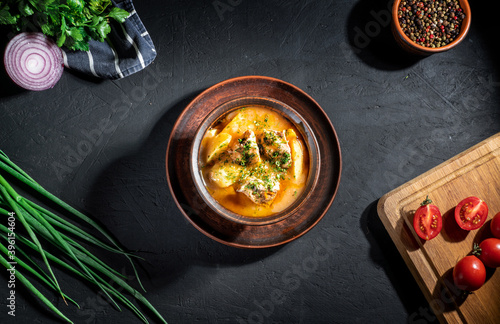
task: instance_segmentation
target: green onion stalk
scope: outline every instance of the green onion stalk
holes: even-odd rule
[[[47,297],[43,295],[24,274],[28,274],[42,284],[57,293],[67,305],[68,301],[79,308],[78,303],[63,292],[52,269],[53,264],[79,278],[90,282],[102,291],[116,309],[121,311],[119,303],[125,305],[145,323],[149,323],[147,319],[134,303],[120,291],[125,291],[152,312],[164,323],[167,323],[162,316],[139,291],[128,284],[125,276],[98,258],[80,243],[86,243],[126,257],[130,262],[141,289],[145,292],[132,259],[139,257],[124,250],[120,245],[103,227],[86,215],[71,206],[46,190],[17,165],[11,161],[5,153],[0,150],[0,218],[10,220],[6,223],[19,222],[25,230],[25,234],[14,232],[14,227],[0,224],[0,263],[8,270],[43,303],[63,320],[72,323]],[[18,185],[22,185],[57,206],[62,211],[57,213],[20,195],[4,177],[12,178]],[[66,217],[73,218],[82,221],[98,231],[108,242],[98,238],[71,222]],[[43,261],[41,264],[33,259],[36,254]],[[49,252],[55,249],[64,259]],[[115,288],[113,284],[120,287]]]

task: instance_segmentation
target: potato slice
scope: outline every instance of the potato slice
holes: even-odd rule
[[[239,112],[224,128],[221,132],[222,133],[232,134],[236,134],[240,133],[240,128],[246,123],[245,120],[243,112]]]
[[[296,134],[293,129],[289,129],[286,131],[287,141],[288,139],[291,151],[292,167],[290,168],[292,176],[295,182],[300,181],[304,166],[304,152],[300,142],[298,139]]]
[[[220,154],[228,149],[232,136],[226,133],[220,133],[212,139],[210,141],[207,146],[207,163],[209,163],[220,155]]]
[[[258,116],[256,112],[249,109],[241,108],[237,113],[226,126],[222,129],[221,133],[228,133],[234,137],[238,137],[242,136],[245,131],[249,130],[256,131],[256,120]]]
[[[209,139],[210,139],[214,138],[217,134],[217,129],[213,128],[212,128],[207,131],[205,136],[203,137]]]
[[[295,138],[296,140],[297,136],[294,130],[292,129],[287,129],[285,132],[286,137],[289,142],[290,140]]]
[[[218,187],[223,188],[229,187],[235,183],[240,179],[243,167],[243,166],[228,162],[229,163],[223,162],[217,162],[212,168],[209,175],[211,181],[215,183]]]

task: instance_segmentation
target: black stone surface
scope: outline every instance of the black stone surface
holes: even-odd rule
[[[448,52],[424,58],[413,58],[396,47],[388,26],[389,1],[261,1],[253,0],[185,1],[135,0],[136,9],[154,41],[158,54],[156,61],[145,70],[119,81],[98,81],[67,70],[55,88],[39,93],[20,90],[10,82],[3,69],[0,73],[0,149],[50,191],[101,221],[124,245],[146,259],[140,269],[148,300],[172,323],[430,323],[436,318],[376,214],[376,203],[383,194],[500,131],[500,101],[499,48],[495,48],[498,10],[489,2],[472,1],[472,27],[463,44]],[[338,195],[322,221],[302,238],[280,247],[261,250],[245,250],[228,247],[207,238],[188,223],[177,208],[168,189],[165,174],[165,155],[168,138],[176,118],[191,99],[209,86],[229,78],[244,75],[265,75],[288,81],[310,94],[326,111],[339,135],[343,157],[343,173]],[[56,268],[63,290],[80,303],[81,309],[67,305],[51,291],[40,288],[75,323],[136,323],[140,321],[128,309],[118,312],[91,287]],[[61,322],[18,283],[16,291],[16,318],[7,315],[8,277],[5,270],[0,277],[0,323],[48,323]],[[120,257],[96,252],[129,276],[132,269]],[[8,39],[2,35],[2,49]]]

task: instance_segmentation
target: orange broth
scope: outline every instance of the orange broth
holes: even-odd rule
[[[200,151],[200,162],[203,177],[207,190],[218,203],[229,210],[240,215],[252,217],[260,217],[272,215],[281,212],[294,203],[301,195],[304,189],[309,171],[309,154],[301,134],[292,122],[280,113],[263,106],[247,106],[230,112],[223,116],[208,129],[202,140]],[[226,187],[221,187],[211,179],[211,173],[218,160],[207,162],[208,151],[213,140],[218,134],[225,133],[231,135],[230,143],[223,144],[229,147],[243,135],[248,130],[253,131],[258,138],[264,130],[284,131],[294,130],[296,137],[292,137],[298,144],[302,151],[302,159],[295,159],[300,162],[292,160],[292,164],[301,162],[302,168],[300,173],[291,167],[282,171],[279,182],[279,190],[273,201],[268,204],[259,204],[255,203],[243,193],[236,191],[238,182]]]

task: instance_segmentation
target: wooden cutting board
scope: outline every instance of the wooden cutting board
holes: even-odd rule
[[[491,218],[500,211],[500,132],[383,196],[378,202],[378,213],[380,218],[428,301],[430,307],[442,323],[500,323],[500,270],[487,269],[487,283],[472,294],[463,296],[454,286],[452,274],[453,268],[460,259],[472,251],[474,242],[480,242],[484,239],[492,236],[490,229]],[[418,237],[413,229],[413,214],[427,195],[439,208],[443,216],[443,227],[441,233],[435,238],[426,242]],[[489,208],[488,220],[482,228],[468,232],[459,228],[454,219],[454,208],[465,197],[476,196],[484,200]],[[418,314],[411,314],[412,320],[425,319]]]

